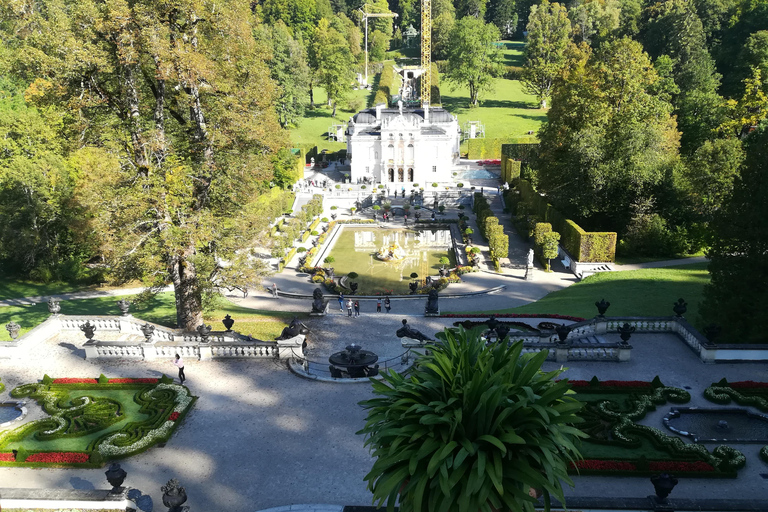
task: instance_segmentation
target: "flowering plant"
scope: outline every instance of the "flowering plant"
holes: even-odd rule
[[[94,384],[98,383],[98,379],[90,378],[57,378],[52,381],[53,384]]]
[[[178,412],[175,411],[170,414],[169,419],[171,421],[177,421],[180,415],[179,412]]]
[[[89,454],[81,452],[40,452],[38,453],[33,453],[26,458],[25,462],[32,462],[55,463],[62,464],[87,463],[89,459]]]
[[[124,383],[129,383],[131,384],[138,383],[155,384],[159,382],[159,379],[155,378],[114,378],[107,381],[111,384]]]
[[[525,314],[503,313],[494,314],[496,318],[549,318],[565,320],[569,320],[575,322],[580,322],[585,320],[584,318],[565,315],[553,314]],[[451,313],[449,314],[442,314],[441,317],[448,318],[487,318],[491,314],[471,314]]]
[[[15,457],[13,453],[12,452],[9,452],[5,453],[0,453],[0,462],[13,462],[15,461]]]

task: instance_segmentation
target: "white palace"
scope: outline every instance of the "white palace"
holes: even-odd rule
[[[368,109],[358,113],[350,119],[346,132],[348,156],[351,160],[351,179],[353,183],[358,180],[376,183],[410,184],[417,183],[424,187],[431,182],[446,182],[451,180],[453,167],[459,162],[460,129],[457,118],[442,108],[386,108],[381,104],[374,109]]]

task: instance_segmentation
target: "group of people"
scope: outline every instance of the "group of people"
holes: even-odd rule
[[[339,293],[338,300],[341,312],[343,312],[346,305],[349,318],[353,316],[353,310],[355,318],[356,317],[360,316],[360,306],[358,300],[347,299],[345,300],[343,293]],[[383,304],[388,314],[391,309],[391,302],[388,296],[383,299]],[[382,308],[382,300],[379,296],[377,299],[377,312],[381,312]]]

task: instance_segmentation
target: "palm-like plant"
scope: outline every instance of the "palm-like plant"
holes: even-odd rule
[[[568,462],[580,457],[575,442],[585,435],[572,425],[582,420],[576,414],[583,405],[568,395],[570,389],[567,380],[555,381],[561,370],[545,373],[540,370],[547,353],[522,354],[523,343],[498,343],[487,349],[477,335],[460,329],[437,334],[442,342],[430,348],[431,354],[419,359],[415,369],[408,378],[390,371],[381,382],[373,381],[374,393],[380,396],[360,403],[368,412],[367,423],[361,431],[376,460],[365,478],[378,506],[387,501],[387,510],[391,512],[399,496],[401,512],[451,511],[464,512],[490,512],[494,510],[533,511],[536,500],[531,496],[536,488],[543,496],[546,509],[550,507],[550,494],[563,501],[562,481],[573,484],[567,474]]]

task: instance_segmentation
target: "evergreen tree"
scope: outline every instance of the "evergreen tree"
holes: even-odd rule
[[[746,158],[732,198],[727,204],[723,213],[715,222],[715,234],[709,251],[711,282],[706,288],[701,313],[705,322],[718,324],[723,327],[722,340],[738,343],[763,343],[768,325],[768,312],[764,306],[768,297],[768,203],[765,199],[768,194],[768,128],[764,125],[746,138]]]

